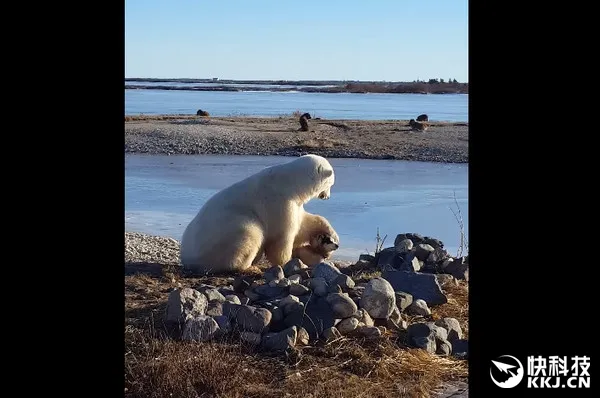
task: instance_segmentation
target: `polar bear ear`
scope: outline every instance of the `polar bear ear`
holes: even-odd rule
[[[333,174],[333,170],[330,169],[324,170],[322,165],[318,165],[317,170],[318,174],[324,177],[328,177],[332,175]]]

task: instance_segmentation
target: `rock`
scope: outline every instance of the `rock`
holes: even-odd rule
[[[395,244],[394,246],[397,253],[404,253],[408,252],[412,250],[414,246],[412,240],[408,239],[404,239]]]
[[[292,294],[296,296],[301,296],[310,292],[309,288],[303,285],[299,284],[292,284],[289,289],[290,294]]]
[[[217,290],[227,299],[228,294],[229,295],[233,295],[236,293],[235,290],[232,285],[228,285],[230,286],[226,286],[218,287]]]
[[[299,331],[297,333],[296,344],[305,345],[305,346],[309,344],[310,340],[309,339],[309,335],[305,328],[301,327],[296,329]]]
[[[290,287],[291,283],[288,278],[283,278],[279,280],[276,285],[277,287],[286,288]]]
[[[280,332],[276,333],[268,333],[262,336],[261,346],[267,350],[272,351],[284,351],[295,346],[297,338],[297,330],[296,326],[292,326]]]
[[[396,305],[395,298],[395,294],[394,290],[389,282],[382,278],[378,277],[370,280],[368,283],[360,300],[360,308],[364,309],[374,318],[388,318]]]
[[[341,287],[342,291],[346,292],[351,289],[355,288],[355,283],[351,277],[347,275],[343,274],[340,274],[333,282],[334,285],[338,285]]]
[[[400,291],[396,291],[395,293],[396,301],[396,305],[398,309],[402,312],[404,312],[413,302],[413,297],[411,294]]]
[[[407,312],[411,314],[416,315],[426,316],[431,315],[431,311],[425,301],[421,299],[417,299],[407,308]]]
[[[359,261],[363,261],[371,264],[375,264],[375,258],[373,255],[367,254],[361,254],[359,257]]]
[[[240,293],[246,291],[252,285],[253,281],[252,277],[246,276],[238,276],[234,279],[233,284],[234,291]]]
[[[219,325],[212,317],[204,315],[199,315],[189,319],[185,322],[183,330],[182,339],[185,341],[207,341],[215,337],[219,329]]]
[[[454,340],[452,343],[452,352],[455,357],[462,359],[467,359],[468,357],[468,340],[462,339],[457,339],[459,340]]]
[[[373,326],[363,326],[356,329],[357,333],[362,336],[370,338],[380,337],[382,334],[381,329],[377,327]]]
[[[448,331],[442,327],[438,326],[433,322],[428,322],[426,323],[433,332],[436,338],[439,339],[444,340],[448,340]]]
[[[328,341],[336,339],[342,337],[341,333],[340,333],[336,327],[329,327],[323,331],[322,335],[325,340]]]
[[[231,323],[228,317],[223,315],[219,315],[221,316],[214,316],[213,319],[215,320],[219,327],[219,334],[221,335],[225,335],[231,333],[232,330]]]
[[[431,245],[421,243],[423,244],[418,244],[415,249],[415,255],[419,260],[424,261],[429,257],[431,253],[435,250]]]
[[[444,249],[439,247],[434,249],[434,251],[430,253],[426,261],[427,263],[436,264],[448,258],[449,256],[448,252]]]
[[[262,335],[257,333],[249,332],[241,332],[240,335],[240,339],[245,342],[250,344],[256,346],[260,344],[262,339]]]
[[[275,287],[264,284],[259,286],[254,289],[254,292],[265,298],[271,299],[285,296],[287,293],[287,289],[275,286]]]
[[[358,309],[355,315],[353,316],[361,323],[362,323],[367,326],[374,326],[374,322],[373,320],[367,311],[363,309]]]
[[[396,263],[396,269],[402,271],[416,272],[420,271],[422,267],[422,263],[416,256],[415,252],[411,252],[405,253],[399,259]]]
[[[291,313],[298,311],[300,312],[304,312],[305,306],[305,304],[301,302],[295,302],[297,303],[293,303],[286,305],[283,309],[284,317],[290,314]]]
[[[321,277],[314,277],[309,280],[309,283],[310,287],[317,296],[326,296],[328,293],[328,285],[325,279]]]
[[[281,266],[274,266],[272,267],[267,269],[264,273],[264,278],[266,283],[268,283],[272,281],[278,281],[283,278],[284,278],[284,272]]]
[[[452,257],[445,259],[442,263],[440,268],[441,268],[442,271],[445,272],[445,268],[447,268],[447,266],[453,262],[454,262],[454,259]]]
[[[424,241],[424,237],[421,235],[417,233],[407,233],[405,234],[398,234],[395,239],[394,244],[395,247],[400,241],[407,239],[410,239],[416,246]]]
[[[240,304],[243,305],[248,305],[250,302],[250,298],[246,297],[242,297],[241,299],[240,297]]]
[[[276,322],[280,322],[284,320],[285,316],[283,309],[280,307],[276,307],[272,309],[270,309],[272,316],[271,323]]]
[[[278,305],[283,308],[284,307],[289,304],[298,303],[299,303],[299,300],[297,296],[293,295],[290,294],[280,300]]]
[[[316,296],[312,296],[312,298],[306,302],[303,310],[293,312],[286,316],[284,321],[286,326],[295,326],[305,328],[309,335],[310,339],[318,339],[322,334],[324,330],[335,325],[336,318],[330,306],[324,298]]]
[[[352,317],[341,320],[336,326],[336,327],[341,334],[341,335],[345,335],[350,333],[355,330],[358,326],[359,324],[359,320],[353,317]]]
[[[426,274],[413,272],[399,271],[386,271],[382,274],[382,278],[386,279],[391,285],[394,291],[399,291],[408,293],[412,295],[414,299],[421,299],[430,305],[437,305],[447,303],[447,298],[443,292],[436,278],[433,274]]]
[[[325,262],[321,262],[313,267],[312,270],[313,279],[316,278],[323,278],[329,284],[333,283],[336,279],[341,273],[337,267],[330,263]]]
[[[439,284],[442,288],[446,286],[451,285],[457,286],[458,284],[456,278],[449,274],[445,274],[444,273],[440,274],[435,274],[435,276]]]
[[[248,331],[256,333],[262,333],[270,322],[272,318],[272,315],[270,311],[264,308],[257,308],[252,306],[231,304],[227,302],[223,304],[223,314],[227,316],[236,323],[239,328],[244,331]]]
[[[241,304],[240,298],[236,295],[232,295],[234,294],[225,296],[226,301],[227,301],[234,304]]]
[[[311,270],[309,269],[303,269],[299,274],[302,278],[303,280],[310,279],[312,276]]]
[[[196,290],[200,292],[206,296],[209,302],[212,301],[217,301],[222,302],[226,301],[225,297],[221,294],[217,288],[211,286],[205,285],[201,285],[196,288]]]
[[[436,354],[443,356],[447,356],[451,355],[452,351],[452,347],[451,343],[446,340],[436,338]]]
[[[401,319],[397,322],[391,319],[388,319],[386,324],[389,328],[394,330],[403,331],[407,330],[408,326],[408,322],[402,319]]]
[[[437,239],[425,236],[423,239],[422,243],[427,244],[433,247],[434,249],[443,248],[444,246],[443,242]]]
[[[284,276],[289,278],[290,276],[295,275],[301,273],[303,269],[307,269],[308,267],[307,265],[303,263],[300,259],[296,258],[294,258],[289,261],[283,266],[283,270]]]
[[[450,274],[459,280],[466,280],[468,283],[468,264],[460,261],[453,261],[444,268],[444,272]]]
[[[390,247],[382,250],[376,255],[376,263],[378,268],[383,269],[394,269],[401,264],[403,260],[400,255],[396,250],[395,247]]]
[[[223,311],[222,307],[223,303],[217,300],[212,300],[214,301],[209,301],[206,311],[206,315],[211,316],[218,316],[223,315]]]
[[[395,322],[394,323],[398,324],[402,319],[402,317],[400,311],[397,307],[398,306],[394,306],[393,310],[388,319],[389,319]]]
[[[300,284],[298,283],[302,282],[302,278],[299,274],[296,274],[292,275],[287,278],[290,282],[290,284]]]
[[[354,301],[345,293],[331,293],[326,296],[326,301],[330,306],[332,310],[335,317],[340,318],[346,318],[351,316],[356,313],[358,308]]]
[[[251,301],[257,301],[261,299],[261,295],[255,292],[251,289],[247,289],[244,293],[247,298]],[[241,303],[241,298],[240,301]]]
[[[454,318],[449,317],[445,317],[436,321],[435,325],[443,328],[447,331],[448,335],[447,340],[452,343],[454,340],[462,339],[463,335],[462,329],[458,320]]]
[[[409,326],[407,330],[407,337],[409,345],[417,348],[421,348],[431,353],[435,353],[437,348],[435,339],[436,337],[435,332],[433,328],[434,324],[418,323],[414,323]]]
[[[166,309],[165,322],[180,323],[186,322],[188,318],[195,318],[200,315],[204,315],[208,304],[208,301],[205,295],[196,290],[189,288],[185,288],[181,289],[174,289],[169,295]]]

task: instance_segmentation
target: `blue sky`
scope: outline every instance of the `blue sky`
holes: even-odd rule
[[[376,80],[399,81],[427,80],[431,78],[456,79],[460,82],[468,82],[468,0],[320,0],[293,1],[289,0],[194,0],[125,0],[125,77],[186,78],[321,80]]]

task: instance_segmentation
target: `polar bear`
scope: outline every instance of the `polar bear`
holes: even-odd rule
[[[308,213],[304,209],[304,204],[314,198],[325,200],[330,198],[335,179],[333,167],[325,158],[312,154],[299,157],[289,162],[269,167],[218,192],[208,200],[184,230],[180,251],[180,260],[183,268],[194,272],[213,273],[240,271],[249,268],[263,253],[269,262],[275,265],[283,265],[291,259],[293,249],[310,241],[311,237],[320,234],[329,234],[339,243],[339,238],[325,217]]]
[[[295,246],[292,253],[292,257],[299,258],[302,262],[310,267],[314,266],[324,261],[330,257],[333,251],[337,250],[339,247],[337,235],[331,235],[323,233],[319,233],[311,237],[308,244],[303,244],[300,246]]]

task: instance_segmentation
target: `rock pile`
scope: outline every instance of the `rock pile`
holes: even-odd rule
[[[167,324],[178,326],[183,340],[202,341],[233,336],[268,351],[284,351],[297,345],[306,345],[317,340],[330,340],[345,336],[376,338],[390,330],[404,334],[409,345],[442,355],[466,356],[467,343],[457,320],[453,318],[444,318],[434,322],[419,322],[408,325],[407,314],[428,316],[432,313],[428,307],[448,302],[440,286],[449,283],[456,283],[455,278],[468,279],[468,262],[466,258],[459,259],[450,257],[439,240],[412,234],[400,234],[393,247],[385,249],[375,256],[361,255],[357,264],[382,268],[383,275],[364,283],[356,283],[347,273],[351,266],[342,271],[330,262],[323,262],[310,269],[298,259],[293,259],[283,266],[274,266],[264,272],[264,284],[249,276],[238,276],[230,286],[218,287],[204,284],[191,288],[174,289],[170,294],[165,316]]]

